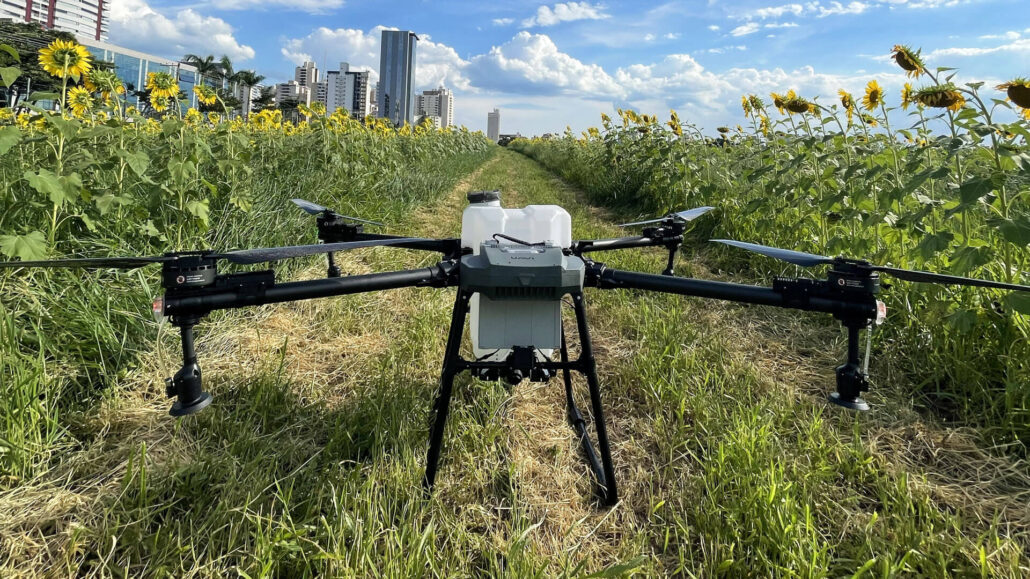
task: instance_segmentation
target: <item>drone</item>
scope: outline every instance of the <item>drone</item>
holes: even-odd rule
[[[561,372],[566,394],[567,416],[591,471],[597,497],[607,506],[618,502],[618,494],[585,305],[584,290],[641,290],[831,314],[847,331],[847,358],[836,370],[836,391],[829,396],[830,402],[855,411],[870,409],[861,395],[869,389],[868,345],[864,365],[860,357],[860,332],[884,321],[887,307],[877,297],[881,290],[881,274],[912,282],[962,285],[1030,292],[1027,286],[876,265],[860,259],[824,256],[725,239],[711,240],[804,267],[829,265],[825,278],[776,277],[770,287],[678,277],[673,274],[674,259],[693,221],[714,210],[709,206],[668,214],[660,218],[623,224],[624,228],[644,226],[640,235],[598,240],[571,240],[571,216],[557,205],[532,205],[519,209],[501,208],[499,190],[468,193],[469,205],[463,210],[461,238],[431,239],[366,232],[365,227],[384,227],[381,223],[342,215],[310,201],[294,198],[293,203],[316,218],[319,244],[227,251],[177,251],[149,257],[110,257],[0,262],[0,268],[67,268],[132,269],[159,263],[163,294],[153,302],[153,312],[180,329],[183,365],[166,383],[166,394],[176,399],[169,412],[175,418],[195,414],[211,404],[212,396],[204,390],[194,342],[194,327],[213,311],[409,287],[443,289],[457,287],[437,393],[431,408],[429,444],[422,487],[429,496],[436,478],[455,377],[466,371],[480,379],[517,384],[524,380],[546,383]],[[435,265],[418,269],[343,276],[334,259],[334,252],[381,246],[437,253],[442,257]],[[248,265],[319,254],[327,255],[326,278],[280,283],[271,269],[219,274],[220,262]],[[662,247],[669,253],[666,268],[659,274],[614,269],[590,258],[595,252]],[[586,377],[597,449],[590,438],[588,425],[573,396],[572,371]],[[577,359],[571,359],[560,307],[571,302],[581,350]],[[466,360],[460,352],[468,320],[474,357]]]

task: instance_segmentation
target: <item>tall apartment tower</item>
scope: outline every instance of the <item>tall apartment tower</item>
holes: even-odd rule
[[[339,109],[345,109],[352,118],[363,119],[372,113],[372,101],[371,84],[369,80],[369,71],[351,71],[347,62],[340,62],[340,71],[327,71],[324,84],[326,85],[325,100],[327,111],[330,114]]]
[[[301,86],[313,87],[318,81],[319,72],[314,62],[306,61],[301,65],[295,68],[295,81]]]
[[[417,35],[409,31],[382,30],[380,75],[377,104],[379,116],[390,119],[395,126],[399,127],[406,123],[413,123],[414,106],[413,89],[415,71]]]
[[[495,108],[493,111],[488,113],[488,123],[487,134],[488,138],[494,141],[498,141],[500,136],[500,114],[499,109]]]
[[[110,1],[98,0],[0,0],[0,19],[9,19],[26,22],[37,22],[48,28],[72,33],[80,37],[98,40],[108,40],[108,13]]]
[[[453,93],[447,89],[440,87],[438,89],[425,91],[415,97],[415,115],[420,116],[439,117],[440,121],[439,128],[446,128],[453,125],[453,104],[454,100]]]

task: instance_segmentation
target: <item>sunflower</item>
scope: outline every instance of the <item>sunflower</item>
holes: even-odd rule
[[[878,124],[876,118],[871,115],[865,113],[861,113],[861,118],[864,123],[875,128]]]
[[[85,74],[81,76],[81,80],[82,86],[92,94],[98,92],[98,87],[93,81],[91,77],[93,73],[89,74]],[[97,71],[93,71],[94,74]]]
[[[769,124],[769,120],[767,116],[763,115],[760,119],[760,130],[764,136],[768,137],[770,130]]]
[[[926,71],[925,66],[920,56],[921,50],[914,51],[906,45],[895,45],[892,51],[892,55],[896,62],[902,69],[906,71],[906,75],[917,78]]]
[[[913,94],[915,101],[925,106],[937,108],[946,108],[953,111],[958,111],[965,105],[965,99],[954,84],[950,83],[931,86],[921,88]]]
[[[865,94],[862,99],[862,106],[868,111],[872,111],[883,104],[883,92],[877,81],[874,79],[869,82],[866,87]]]
[[[1030,80],[1020,77],[996,86],[996,90],[1002,90],[1006,92],[1008,99],[1021,108],[1021,116],[1027,120],[1030,120]]]
[[[749,101],[752,108],[756,112],[764,110],[765,104],[760,97],[754,94],[748,96]]]
[[[5,124],[10,122],[14,120],[15,118],[14,112],[9,108],[0,108],[0,124]]]
[[[193,87],[193,91],[200,103],[204,105],[213,105],[217,99],[217,95],[214,89],[205,85],[197,85]]]
[[[725,134],[729,132],[730,131],[729,127],[721,126],[716,128],[719,133]]]
[[[82,116],[93,107],[93,102],[90,91],[83,87],[79,86],[75,86],[68,91],[67,100],[67,105],[76,116]]]
[[[89,75],[90,84],[94,85],[90,92],[100,92],[103,99],[106,101],[114,94],[121,95],[125,93],[125,89],[123,83],[114,72],[102,70],[94,70]]]
[[[905,83],[905,84],[901,92],[901,105],[903,109],[907,110],[908,106],[914,103],[918,104],[914,97],[915,91],[910,83]]]
[[[170,98],[178,95],[179,89],[174,77],[170,73],[164,72],[150,72],[147,76],[145,88],[150,91],[153,97],[161,97]]]
[[[207,116],[208,121],[215,126],[221,122],[221,116],[214,112],[209,112]]]
[[[752,113],[753,107],[752,109],[751,103],[747,95],[741,96],[741,105],[745,115],[746,116],[750,117]]]
[[[85,47],[71,41],[55,40],[45,48],[40,50],[38,57],[40,63],[48,74],[58,78],[66,78],[70,77],[76,80],[91,70],[91,55]]]
[[[182,119],[188,124],[198,124],[203,121],[203,117],[197,109],[190,107]]]
[[[785,111],[784,110],[785,97],[777,93],[774,92],[770,94],[773,104],[782,115]]]
[[[813,112],[815,105],[807,100],[798,96],[792,89],[787,94],[783,102],[783,105],[789,113],[796,113],[800,114]]]
[[[153,94],[152,92],[150,99],[150,104],[156,112],[162,112],[168,109],[170,105],[170,100],[168,96]]]
[[[853,96],[842,88],[838,92],[840,98],[840,102],[846,113],[849,125],[851,124],[853,115],[856,108],[856,104]]]

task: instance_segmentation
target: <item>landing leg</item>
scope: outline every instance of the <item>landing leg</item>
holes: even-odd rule
[[[587,432],[586,422],[575,403],[570,370],[566,367],[562,369],[565,388],[568,420],[579,438],[584,453],[598,486],[598,495],[604,498],[604,494],[607,487],[604,472]],[[562,341],[560,351],[560,357],[562,364],[568,364],[568,352],[564,326],[562,332]]]
[[[581,370],[586,377],[590,393],[592,410],[603,469],[604,478],[598,482],[604,487],[601,491],[601,497],[604,503],[608,505],[615,504],[618,500],[618,495],[603,412],[599,385],[596,373],[596,366],[592,351],[592,346],[586,316],[584,299],[582,294],[573,294],[572,296],[582,350],[580,358]]]
[[[460,346],[471,293],[459,290],[454,306],[441,375],[440,387],[431,412],[431,423],[430,444],[428,452],[423,486],[427,496],[431,491],[435,480],[452,390],[455,375],[459,372]]]

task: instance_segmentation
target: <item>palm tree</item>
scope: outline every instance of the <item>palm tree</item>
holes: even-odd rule
[[[220,63],[216,61],[214,57],[210,55],[203,57],[193,54],[187,54],[183,57],[182,62],[195,68],[200,78],[200,82],[202,83],[210,78],[216,78],[220,72]]]
[[[240,86],[244,87],[241,100],[245,101],[249,99],[251,89],[259,84],[265,77],[252,70],[242,70],[234,73],[235,82]],[[250,109],[249,103],[244,102],[243,110],[248,113]]]
[[[274,100],[276,92],[275,87],[263,87],[259,96],[253,100],[253,111],[260,111],[266,109],[275,108]]]
[[[235,94],[236,85],[238,81],[237,74],[234,70],[233,64],[231,60],[227,55],[223,55],[219,61],[219,72],[222,77],[228,84],[229,90]]]

